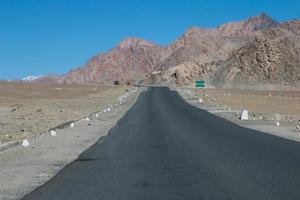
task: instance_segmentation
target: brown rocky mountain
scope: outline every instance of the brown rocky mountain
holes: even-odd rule
[[[113,49],[106,53],[101,53],[91,58],[83,67],[76,69],[72,70],[68,73],[57,78],[56,81],[61,82],[74,83],[103,83],[108,82],[112,83],[115,79],[123,83],[126,82],[133,82],[137,80],[141,80],[145,79],[145,76],[155,70],[156,70],[160,62],[162,47],[150,42],[143,40],[135,38],[128,38],[120,43],[117,47]]]
[[[278,84],[282,82],[289,85],[292,84],[300,84],[300,33],[300,20],[295,20],[283,23],[276,22],[265,14],[255,17],[251,17],[245,21],[226,24],[216,29],[207,30],[208,34],[203,37],[203,31],[199,29],[193,29],[193,32],[202,33],[200,37],[189,44],[185,43],[182,48],[190,49],[183,51],[176,58],[180,58],[190,54],[185,52],[189,52],[192,48],[187,47],[194,45],[201,40],[206,41],[198,45],[207,48],[208,55],[203,52],[197,52],[194,56],[180,60],[179,64],[164,71],[158,74],[153,74],[152,78],[155,82],[168,84],[173,83],[181,85],[192,84],[198,79],[203,79],[207,81],[210,86],[215,86],[222,87],[226,86],[230,87],[246,85],[250,83]],[[183,38],[189,41],[192,35],[186,33]],[[205,45],[208,40],[210,45]]]
[[[111,83],[115,80],[119,80],[122,83],[132,83],[141,80],[150,83],[175,83],[180,85],[193,83],[197,79],[203,79],[208,80],[211,85],[217,85],[232,84],[242,82],[276,83],[278,80],[286,82],[300,82],[299,59],[300,54],[299,47],[300,26],[299,20],[295,20],[282,23],[278,23],[269,16],[264,13],[255,17],[251,17],[244,21],[228,23],[214,29],[203,29],[194,27],[189,29],[180,37],[169,45],[163,47],[150,42],[135,38],[129,38],[120,43],[117,47],[106,53],[99,54],[93,57],[81,68],[75,69],[64,75],[50,79],[59,82],[94,83]]]
[[[228,23],[219,27],[218,30],[224,38],[224,36],[229,36],[241,34],[251,34],[255,31],[257,31],[265,29],[279,26],[280,24],[265,13],[263,13],[258,16],[252,17],[250,17],[245,21],[238,22]]]
[[[276,27],[280,24],[264,13],[262,14],[256,17],[251,17],[245,21],[231,23],[225,24],[216,29],[202,29],[194,27],[188,30],[183,36],[178,39],[173,43],[167,47],[167,52],[170,52],[167,59],[165,59],[164,64],[168,67],[172,67],[181,63],[195,59],[199,62],[204,63],[224,58],[226,58],[231,51],[234,50],[252,40],[258,30],[263,30],[269,28]]]

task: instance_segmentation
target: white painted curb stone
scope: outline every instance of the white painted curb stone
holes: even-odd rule
[[[203,102],[203,98],[199,98],[199,103],[202,103]]]
[[[70,126],[72,128],[74,128],[75,124],[73,123],[71,123]]]

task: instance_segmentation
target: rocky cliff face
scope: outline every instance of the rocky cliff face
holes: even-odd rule
[[[50,79],[58,82],[95,83],[111,83],[115,80],[125,83],[135,83],[141,80],[151,83],[175,83],[180,85],[193,83],[197,79],[208,79],[212,84],[221,85],[228,81],[233,83],[241,81],[250,82],[275,83],[279,78],[286,82],[300,81],[299,60],[300,55],[299,46],[300,25],[299,20],[295,20],[283,23],[278,23],[269,16],[264,13],[255,17],[251,17],[244,21],[228,23],[214,29],[202,29],[195,27],[189,29],[180,37],[168,46],[162,47],[151,42],[135,38],[129,38],[120,43],[117,47],[106,53],[100,54],[93,57],[81,68],[75,69],[64,75]]]
[[[228,82],[235,83],[266,83],[275,84],[280,82],[289,83],[294,83],[300,80],[300,38],[285,30],[277,29],[263,31],[260,36],[256,37],[253,41],[233,52],[229,58],[219,64],[220,66],[218,71],[216,71],[215,82],[221,84]]]

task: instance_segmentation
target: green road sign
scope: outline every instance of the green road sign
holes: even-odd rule
[[[196,81],[196,87],[199,88],[204,88],[205,86],[205,81],[201,80],[197,80],[199,81]]]

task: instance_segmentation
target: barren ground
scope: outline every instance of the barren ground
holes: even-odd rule
[[[124,94],[127,87],[123,86],[116,87],[112,86],[87,85],[65,84],[22,83],[8,82],[0,82],[0,143],[19,140],[37,135],[63,123],[74,120],[77,120],[89,114],[97,111],[112,104],[120,95]]]
[[[195,92],[195,88],[177,88],[177,90],[182,97],[193,106],[198,107],[242,126],[262,132],[274,135],[288,139],[300,142],[300,132],[296,127],[300,118],[300,90],[291,90],[283,92],[279,91],[261,91],[218,89],[205,89],[205,97],[203,97],[203,93]],[[246,109],[249,110],[249,120],[241,120],[239,119],[242,109]],[[204,99],[203,103],[199,103],[198,96]],[[280,122],[279,126],[276,122]]]
[[[44,134],[41,136],[33,139],[29,139],[30,143],[30,147],[24,147],[20,145],[0,152],[0,200],[13,200],[20,199],[25,195],[52,178],[56,174],[69,163],[77,158],[84,151],[96,143],[101,143],[110,130],[135,102],[138,97],[140,90],[132,89],[129,93],[127,98],[121,103],[112,108],[110,112],[98,112],[94,115],[89,116],[90,121],[80,120],[74,123],[74,127],[67,126],[62,129],[56,129],[57,133],[56,137],[51,136],[48,134]],[[106,90],[110,91],[111,89]]]
[[[300,119],[300,90],[279,91],[271,90],[260,91],[248,90],[226,89],[205,89],[205,93],[204,102],[221,107],[224,107],[225,109],[238,110],[246,109],[251,113],[258,113],[264,116],[275,114],[276,115],[284,117],[285,118],[281,120],[288,120],[286,119],[294,120],[298,118]],[[199,90],[197,92],[198,96],[203,96],[203,91]],[[195,90],[192,91],[195,92]]]

